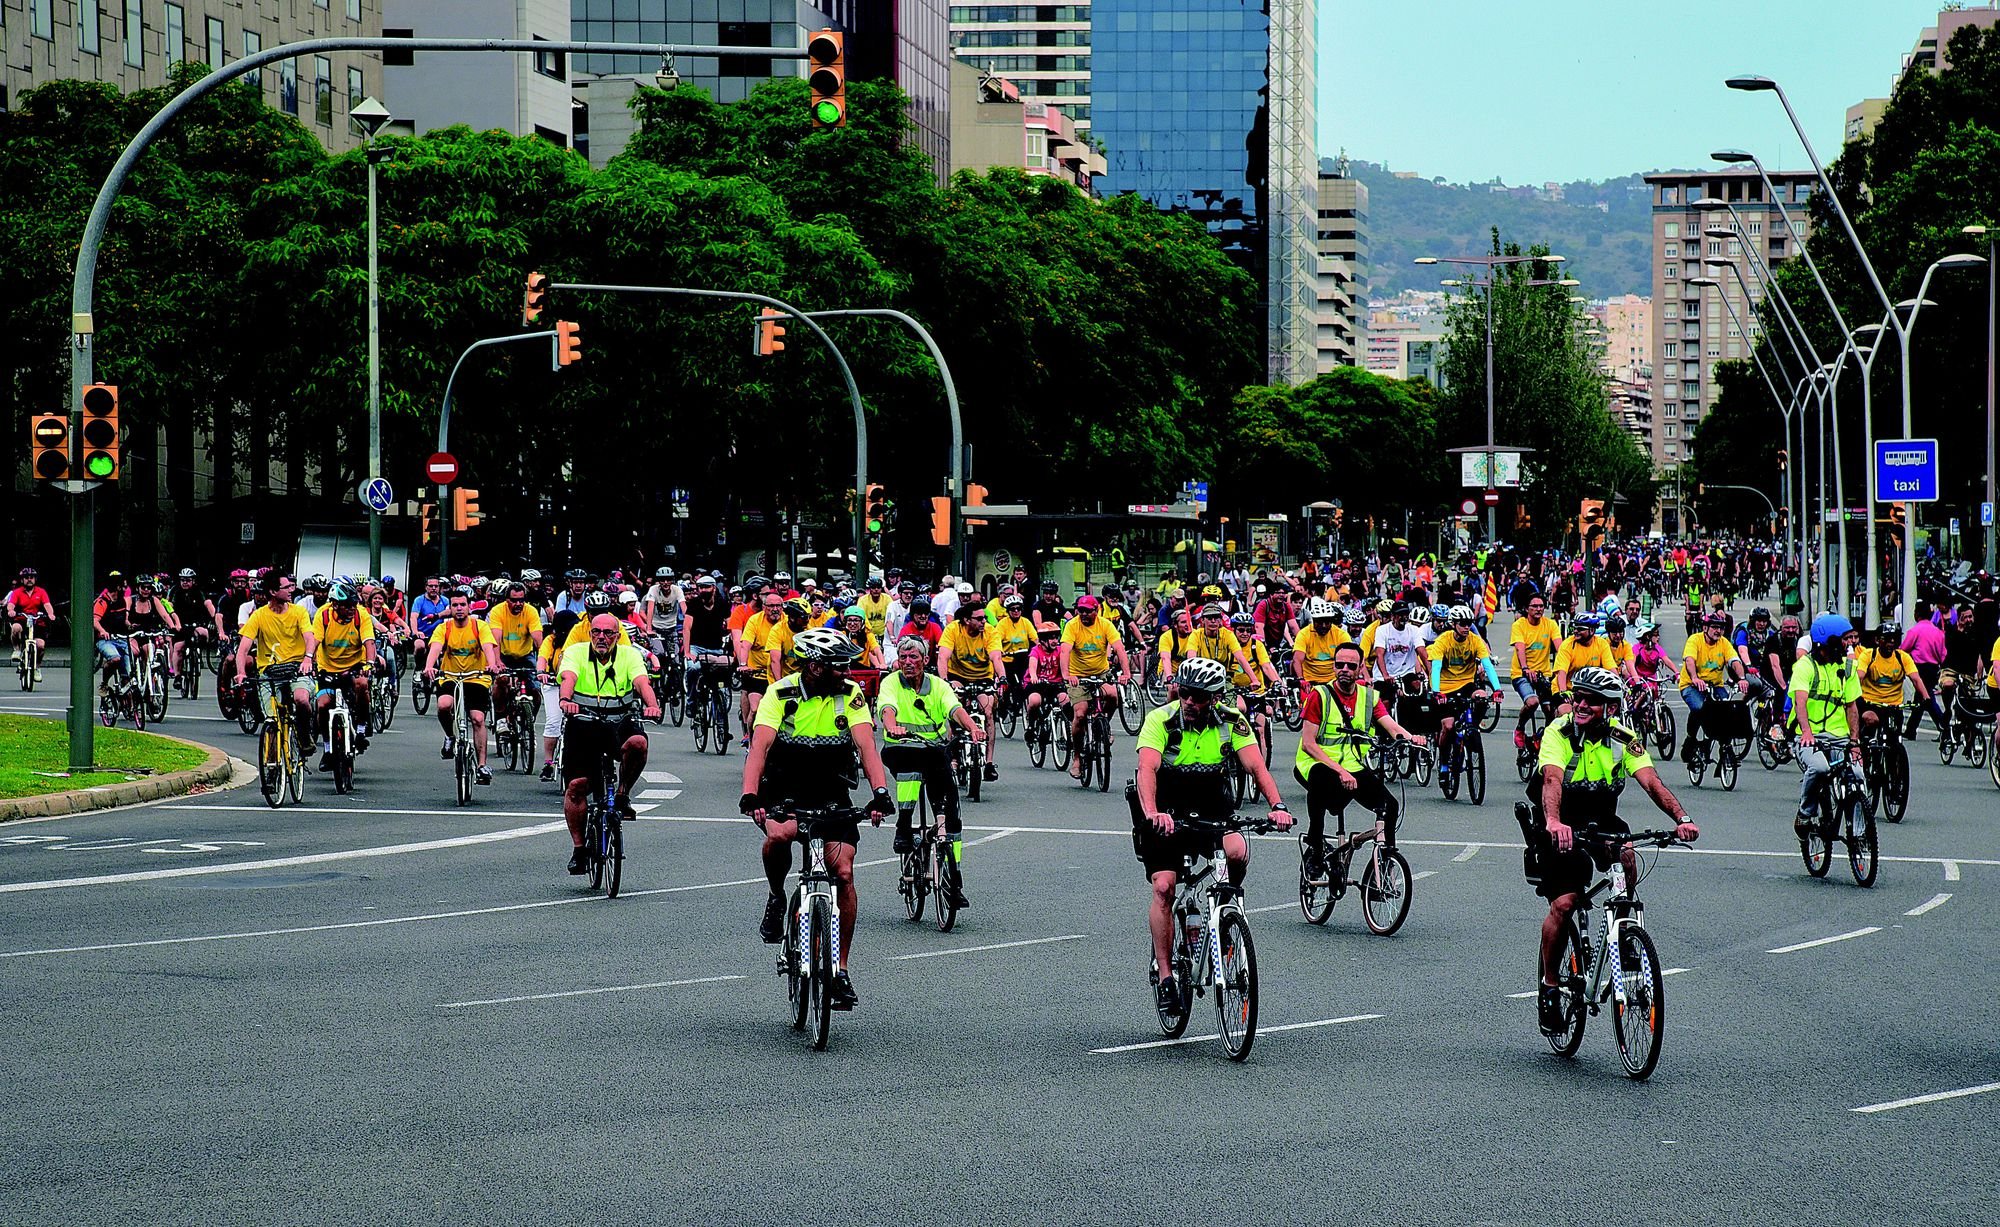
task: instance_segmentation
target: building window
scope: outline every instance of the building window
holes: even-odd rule
[[[54,29],[53,0],[28,0],[28,10],[32,37],[53,41]]]
[[[362,17],[362,5],[361,0],[346,0],[346,15],[349,20],[359,22]]]
[[[1665,437],[1670,439],[1678,437],[1677,423],[1669,422],[1665,424],[1664,431]]]
[[[1679,188],[1675,186],[1662,186],[1660,204],[1669,206],[1677,205],[1679,201]]]
[[[384,50],[382,63],[385,67],[400,66],[414,66],[414,52],[405,50]],[[415,36],[412,28],[384,28],[381,35],[385,38],[394,38],[409,39]]]
[[[1667,319],[1679,319],[1679,305],[1675,302],[1669,302],[1664,305],[1664,317]]]
[[[218,68],[224,65],[226,58],[224,23],[220,18],[205,18],[205,38],[207,62],[211,68]],[[83,0],[87,5],[91,0]]]
[[[262,52],[261,34],[246,29],[243,33],[243,53],[246,58]],[[243,80],[253,89],[261,91],[262,69],[254,69],[244,75]]]
[[[1677,264],[1670,264],[1665,267],[1665,276],[1668,280],[1668,295],[1671,296],[1673,292],[1673,283],[1679,276],[1679,268]]]
[[[97,55],[101,53],[101,14],[97,0],[82,0],[78,13],[78,27],[79,49],[83,54]]]
[[[1676,243],[1667,243],[1664,248],[1663,255],[1665,259],[1678,259],[1679,255],[1679,245]]]
[[[1677,222],[1667,222],[1663,224],[1663,234],[1665,238],[1672,239],[1676,239],[1680,237],[1680,224]]]
[[[286,59],[278,63],[278,77],[279,109],[284,112],[296,116],[298,112],[298,86],[296,64],[294,59]]]
[[[323,9],[329,8],[329,0],[312,0],[313,6]]]
[[[123,31],[123,63],[132,67],[143,67],[143,15],[140,0],[125,0]]]
[[[1738,340],[1731,340],[1728,346],[1728,356],[1732,359],[1740,359],[1742,356],[1742,343]]]
[[[315,56],[313,60],[315,101],[315,121],[319,124],[330,127],[333,121],[333,89],[332,66],[329,57]]]
[[[1753,236],[1762,235],[1763,225],[1762,221],[1752,221],[1748,223],[1748,233]]]
[[[350,113],[365,99],[365,85],[362,69],[350,66],[347,70],[347,108]]]
[[[566,134],[542,125],[536,124],[534,128],[534,135],[559,148],[568,148],[568,138]]]
[[[1663,372],[1665,377],[1671,380],[1675,380],[1679,378],[1680,368],[1679,363],[1674,361],[1665,362]]]
[[[182,6],[174,3],[167,3],[164,11],[163,57],[168,68],[185,60],[185,14]]]
[[[1804,183],[1794,185],[1794,203],[1804,203],[1810,200],[1812,190],[1811,186]]]
[[[1664,342],[1664,357],[1669,358],[1674,358],[1678,356],[1679,347],[1677,342]]]
[[[566,62],[566,54],[560,50],[536,51],[533,62],[535,70],[538,74],[558,80],[567,81]],[[549,41],[537,35],[535,41]]]

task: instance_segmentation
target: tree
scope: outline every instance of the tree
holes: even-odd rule
[[[1439,446],[1436,395],[1426,381],[1399,381],[1357,368],[1342,367],[1297,387],[1259,385],[1245,388],[1236,396],[1218,501],[1250,514],[1338,498],[1350,516],[1385,518],[1409,511],[1428,517],[1435,511],[1444,491],[1443,455]]]

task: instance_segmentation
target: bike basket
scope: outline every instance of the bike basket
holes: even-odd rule
[[[1701,713],[1705,732],[1713,740],[1744,741],[1752,736],[1750,705],[1741,699],[1712,699],[1704,705]]]
[[[1397,712],[1398,722],[1413,735],[1430,737],[1441,728],[1443,705],[1430,695],[1418,698],[1403,697],[1397,701]]]
[[[1524,838],[1523,862],[1525,880],[1532,886],[1541,886],[1553,850],[1545,827],[1539,824],[1529,802],[1515,802],[1514,813]]]

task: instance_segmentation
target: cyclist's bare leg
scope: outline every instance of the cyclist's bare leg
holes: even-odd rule
[[[1149,910],[1149,927],[1153,942],[1154,958],[1162,979],[1172,974],[1172,906],[1178,875],[1175,871],[1166,870],[1151,874],[1152,895]]]
[[[1556,965],[1560,943],[1569,917],[1580,901],[1580,894],[1572,892],[1553,899],[1543,921],[1541,931],[1541,984],[1556,985],[1559,969]]]
[[[1246,877],[1249,858],[1249,850],[1246,838],[1240,832],[1229,832],[1223,836],[1221,843],[1227,867],[1228,876],[1232,885],[1240,887]]]

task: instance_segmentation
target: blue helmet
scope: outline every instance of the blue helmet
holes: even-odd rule
[[[1813,645],[1818,646],[1840,640],[1853,629],[1852,624],[1848,618],[1837,613],[1827,612],[1814,617],[1810,627],[1810,634]]]

